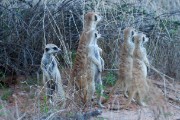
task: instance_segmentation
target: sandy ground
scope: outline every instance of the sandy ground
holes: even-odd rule
[[[148,108],[139,107],[139,108],[132,110],[133,109],[125,110],[116,110],[118,111],[110,110],[103,110],[102,115],[98,116],[98,118],[104,118],[101,120],[155,120],[155,116],[157,117],[159,116],[156,116],[152,109]],[[157,120],[165,120],[163,119],[172,120],[179,120],[180,118],[180,110],[177,109],[171,106],[168,107],[170,111],[166,116],[168,118],[163,118],[161,115],[160,118]],[[95,119],[97,118],[92,118]]]
[[[152,104],[145,107],[141,107],[137,104],[135,103],[131,103],[131,104],[126,110],[124,109],[120,109],[122,104],[123,104],[128,100],[121,94],[117,94],[113,96],[108,104],[106,104],[106,107],[110,109],[104,109],[102,113],[103,114],[97,117],[100,118],[104,118],[101,120],[157,120],[165,120],[163,119],[172,120],[180,120],[180,84],[178,83],[176,83],[173,88],[171,84],[167,84],[166,94],[167,101],[164,103],[162,104],[166,104],[166,108],[164,111],[164,117],[163,115],[159,116],[157,108],[158,107]],[[160,89],[163,91],[164,89],[162,80],[158,80],[160,81],[153,81],[154,85],[155,85]],[[94,118],[92,119],[97,119],[95,118]],[[113,110],[114,109],[116,110]]]
[[[165,120],[163,119],[172,120],[180,120],[180,83],[176,83],[176,88],[174,89],[170,86],[167,85],[167,109],[164,114],[165,118],[161,116],[159,118],[158,114],[159,115],[157,111],[150,105],[149,107],[141,107],[135,103],[131,103],[131,105],[127,108],[129,109],[120,109],[121,105],[125,103],[128,100],[121,94],[115,94],[111,99],[109,103],[104,104],[106,107],[106,109],[102,109],[102,114],[96,117],[90,119],[93,120],[154,120],[158,118],[157,120]],[[20,85],[16,85],[16,86],[11,88],[13,92],[12,96],[9,97],[7,101],[0,101],[1,106],[0,107],[0,120],[8,120],[5,118],[9,118],[9,120],[14,120],[18,117],[17,114],[20,117],[27,115],[34,116],[36,115],[36,112],[34,108],[36,107],[37,99],[35,99],[34,95],[37,92],[36,87],[33,87],[29,86],[28,90],[22,86]],[[159,81],[155,84],[161,89],[163,89],[162,85],[162,81]],[[44,99],[43,97],[38,98],[40,99],[41,103],[43,103]],[[0,90],[0,94],[2,95],[4,91]],[[23,118],[23,119],[27,120],[33,118]],[[109,90],[108,88],[105,92],[106,92],[110,91]],[[45,107],[46,106],[42,104],[41,106]]]

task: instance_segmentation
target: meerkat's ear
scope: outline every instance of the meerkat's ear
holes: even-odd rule
[[[94,16],[95,20],[96,22],[97,20],[97,15]]]

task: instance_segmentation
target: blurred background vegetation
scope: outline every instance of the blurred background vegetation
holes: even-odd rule
[[[180,29],[180,0],[103,0],[0,0],[0,76],[1,80],[7,80],[4,78],[11,76],[11,81],[13,80],[13,76],[23,75],[28,76],[32,76],[37,74],[41,74],[40,67],[40,63],[43,51],[44,45],[48,43],[53,43],[58,45],[63,51],[59,56],[59,60],[61,68],[72,68],[73,62],[75,56],[79,38],[83,27],[83,15],[90,11],[95,11],[100,13],[104,18],[97,28],[102,35],[103,38],[98,41],[100,46],[103,50],[103,57],[105,61],[105,69],[118,69],[119,61],[120,46],[123,41],[123,35],[122,30],[126,27],[133,27],[140,31],[144,32],[149,37],[149,41],[146,45],[148,56],[152,65],[164,73],[178,80],[180,80]],[[112,79],[111,74],[107,73],[111,80]],[[148,74],[154,75],[153,70]]]

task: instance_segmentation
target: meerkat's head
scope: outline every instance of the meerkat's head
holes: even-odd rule
[[[95,29],[97,24],[102,20],[102,17],[96,13],[94,12],[89,12],[85,15],[84,20],[85,24],[84,25],[84,29],[88,31],[89,30]]]
[[[89,42],[90,44],[90,42],[94,43],[95,41],[101,37],[101,33],[100,35],[97,30],[93,29],[95,30],[91,30],[87,32],[86,33],[86,37]]]
[[[134,35],[133,40],[135,44],[135,46],[143,46],[144,43],[148,42],[149,38],[147,38],[145,34],[141,33],[140,33],[136,35]]]
[[[60,47],[59,49],[55,44],[48,44],[45,46],[44,53],[49,54],[53,54],[57,53],[61,51]]]
[[[131,41],[133,37],[133,36],[137,34],[137,32],[134,28],[130,27],[126,27],[128,28],[125,28],[123,32],[124,32],[124,38],[125,42],[133,42]]]

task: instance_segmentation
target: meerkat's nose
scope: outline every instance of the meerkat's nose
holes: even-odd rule
[[[62,51],[59,47],[58,50],[58,52],[61,52]]]

